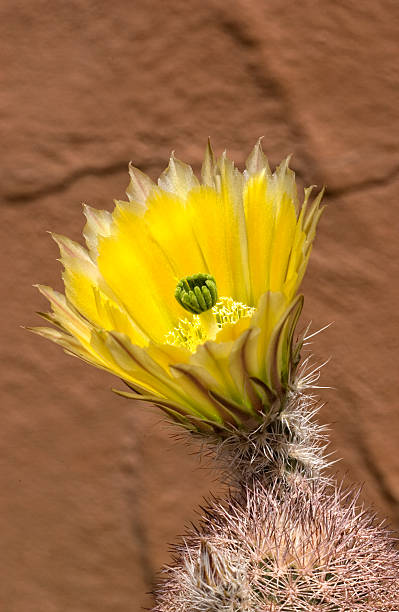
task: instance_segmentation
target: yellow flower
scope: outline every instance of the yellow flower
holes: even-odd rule
[[[42,315],[58,328],[39,327],[32,330],[63,346],[66,351],[116,375],[127,383],[132,392],[120,393],[156,404],[183,427],[203,433],[216,432],[221,435],[233,428],[250,428],[258,426],[271,406],[281,405],[295,383],[295,371],[299,358],[300,342],[295,344],[293,336],[302,305],[302,297],[297,292],[306,268],[321,211],[321,193],[309,204],[312,188],[305,189],[304,204],[298,205],[294,173],[285,160],[272,174],[258,141],[249,158],[242,174],[224,154],[217,161],[208,143],[200,181],[194,175],[192,169],[172,156],[157,185],[138,169],[129,166],[131,181],[127,189],[128,201],[116,201],[113,214],[84,206],[87,221],[84,231],[87,249],[63,236],[53,235],[60,249],[64,272],[65,296],[45,286],[38,287],[52,305],[52,312]]]

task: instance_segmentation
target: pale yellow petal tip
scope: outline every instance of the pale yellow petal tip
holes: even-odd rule
[[[82,202],[82,207],[84,216],[85,216],[87,221],[88,221],[97,215],[100,211],[84,202]]]
[[[145,206],[147,198],[155,186],[155,183],[143,172],[137,168],[130,161],[129,166],[129,175],[131,179],[126,191],[126,194],[131,202],[135,202],[143,206]]]
[[[34,288],[38,289],[39,292],[46,297],[50,295],[54,290],[49,286],[41,284],[36,284],[32,285]]]
[[[61,257],[60,260],[66,267],[70,261],[75,260],[79,260],[87,262],[90,262],[90,258],[88,252],[78,243],[74,241],[63,235],[57,233],[49,232],[52,238],[59,248]]]
[[[269,176],[271,174],[269,164],[266,156],[263,151],[262,144],[263,136],[258,139],[258,140],[252,151],[247,159],[246,164],[246,168],[250,176],[251,175],[255,175],[264,172]]]
[[[198,181],[194,175],[193,171],[190,165],[186,164],[175,157],[174,152],[172,150],[168,166],[162,173],[158,180],[158,184],[160,188],[168,192],[176,193],[180,197],[185,198],[192,189],[199,185]]]
[[[214,188],[216,187],[216,162],[210,138],[208,138],[207,144],[206,148],[203,162],[201,170],[201,176],[203,185],[205,185]]]

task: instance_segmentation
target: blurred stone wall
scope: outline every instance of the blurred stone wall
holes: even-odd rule
[[[343,460],[333,468],[350,481],[364,484],[363,496],[399,529],[398,282],[399,177],[398,140],[398,1],[392,0],[353,2],[349,0],[238,0],[228,3],[215,0],[126,1],[84,0],[1,0],[0,5],[1,250],[2,296],[0,474],[1,610],[5,612],[135,612],[152,603],[150,592],[160,566],[169,560],[168,545],[194,516],[203,495],[219,489],[214,473],[204,470],[186,442],[173,439],[156,411],[136,406],[110,393],[117,381],[63,354],[60,349],[20,329],[21,324],[41,324],[33,312],[47,307],[31,284],[39,282],[61,288],[56,246],[45,232],[50,229],[78,240],[83,224],[81,201],[111,209],[113,198],[123,197],[129,159],[154,178],[165,166],[171,150],[198,170],[208,134],[219,154],[225,147],[240,166],[259,135],[264,135],[264,147],[274,165],[290,152],[301,184],[327,184],[326,210],[305,284],[306,306],[303,322],[311,319],[313,329],[335,321],[313,344],[318,359],[332,358],[323,373],[323,383],[335,389],[323,391],[322,421],[331,423],[332,450]]]

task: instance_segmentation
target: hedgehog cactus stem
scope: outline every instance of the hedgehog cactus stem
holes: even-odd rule
[[[205,512],[200,526],[186,535],[181,544],[175,548],[175,563],[165,570],[165,578],[157,593],[157,604],[152,612],[318,612],[394,612],[398,610],[399,574],[399,555],[388,533],[382,529],[371,515],[356,507],[357,496],[306,478],[298,478],[294,486],[278,483],[266,487],[255,480],[224,501],[214,501]]]

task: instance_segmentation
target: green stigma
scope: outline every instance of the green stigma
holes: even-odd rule
[[[199,273],[183,278],[178,282],[175,293],[175,298],[184,309],[194,314],[199,314],[211,309],[217,303],[217,291],[216,282],[213,276],[205,273]]]

